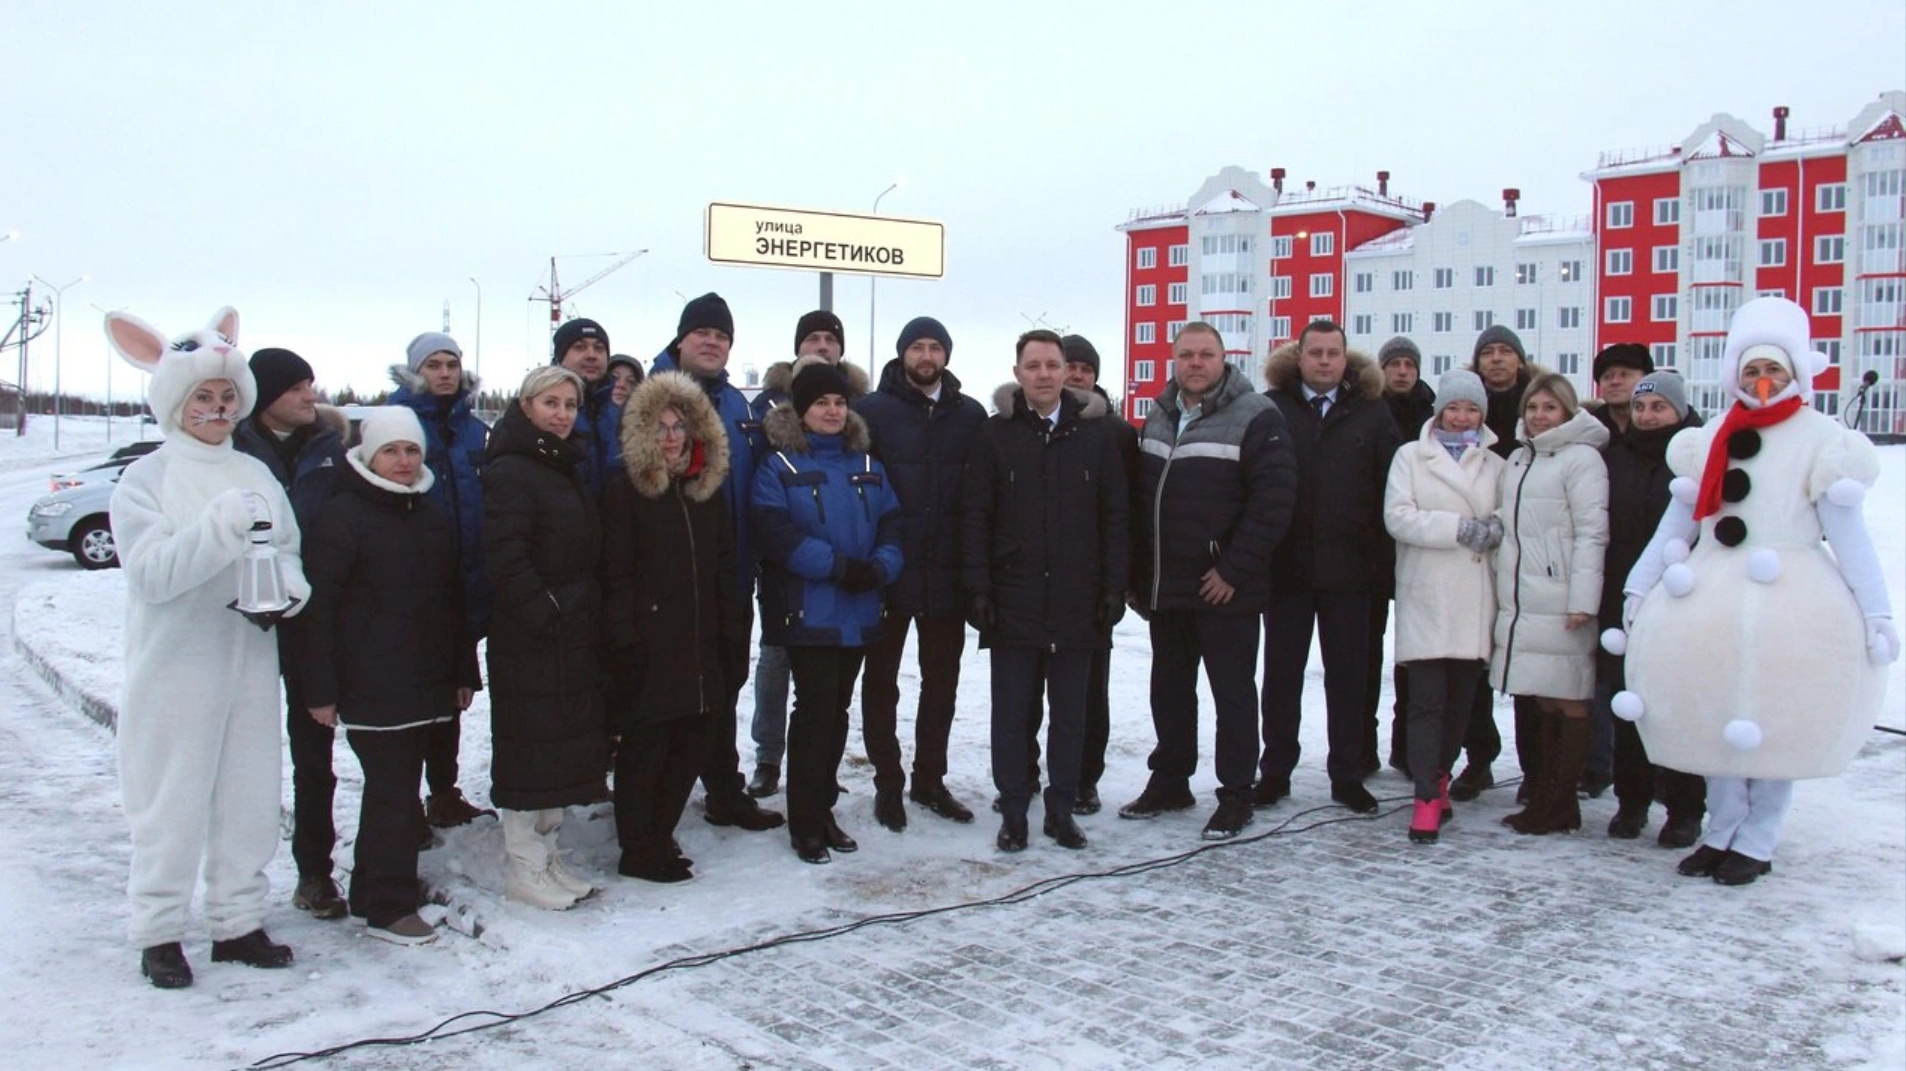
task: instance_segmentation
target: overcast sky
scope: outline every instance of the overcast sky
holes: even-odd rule
[[[438,328],[448,298],[453,332],[475,358],[477,279],[482,287],[482,371],[490,386],[512,386],[548,353],[547,307],[528,303],[554,255],[650,250],[574,299],[574,310],[603,322],[617,350],[648,358],[670,340],[683,296],[718,289],[737,315],[734,370],[787,357],[795,320],[818,301],[814,274],[710,265],[702,255],[702,210],[716,199],[863,213],[894,179],[882,213],[944,221],[948,248],[944,280],[880,282],[875,364],[884,363],[906,317],[938,315],[956,341],[951,366],[982,399],[1010,372],[1012,340],[1033,318],[1092,337],[1110,366],[1122,357],[1122,237],[1113,230],[1132,207],[1177,202],[1228,163],[1334,186],[1392,170],[1394,193],[1446,204],[1520,186],[1524,212],[1586,212],[1590,190],[1579,178],[1599,150],[1676,142],[1717,110],[1768,130],[1773,105],[1791,105],[1796,129],[1845,123],[1881,91],[1906,87],[1906,6],[1894,0],[1797,6],[1786,2],[1672,3],[1102,3],[686,4],[51,2],[0,5],[0,87],[8,158],[0,170],[0,228],[21,236],[0,246],[0,279],[90,280],[67,292],[63,380],[69,392],[103,393],[108,351],[93,307],[127,307],[171,335],[199,326],[222,303],[240,309],[243,347],[289,346],[312,360],[323,387],[379,388],[410,336]],[[841,275],[835,293],[852,360],[868,359],[868,282]],[[32,384],[51,387],[54,332],[33,346]],[[559,262],[572,284],[611,262],[580,257]],[[119,397],[139,374],[122,364],[112,374]]]

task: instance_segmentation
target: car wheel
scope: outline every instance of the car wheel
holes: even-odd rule
[[[93,518],[84,522],[70,535],[69,542],[74,556],[79,565],[88,570],[96,570],[116,567],[119,563],[113,536],[107,521],[102,518]]]

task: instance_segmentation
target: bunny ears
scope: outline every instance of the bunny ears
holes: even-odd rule
[[[170,341],[145,321],[123,312],[107,313],[104,326],[111,347],[127,362],[153,376],[147,388],[150,413],[169,437],[179,431],[179,417],[187,398],[199,383],[216,379],[231,380],[240,395],[239,420],[250,414],[256,398],[256,385],[244,354],[236,345],[240,316],[230,306],[221,308],[204,328]]]
[[[217,311],[203,330],[170,341],[156,329],[139,318],[123,312],[108,312],[103,323],[112,349],[129,363],[147,373],[156,373],[161,356],[171,350],[195,351],[203,346],[222,344],[227,350],[235,349],[239,325],[239,316],[234,308],[226,306]]]

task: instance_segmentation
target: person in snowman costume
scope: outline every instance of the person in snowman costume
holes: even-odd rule
[[[262,463],[232,448],[231,433],[254,406],[257,391],[245,354],[236,347],[238,315],[224,307],[204,330],[170,341],[135,316],[108,313],[105,331],[115,352],[150,375],[148,404],[166,439],[158,450],[128,466],[111,499],[110,518],[127,584],[124,686],[117,726],[119,773],[131,841],[131,938],[141,950],[141,971],[158,988],[183,988],[193,981],[182,947],[191,900],[202,873],[212,959],[274,969],[291,966],[292,949],[272,941],[263,928],[269,885],[264,871],[278,844],[281,785],[278,648],[275,637],[231,608],[255,524],[267,520],[292,613],[310,596],[300,565],[298,529],[282,486]]]
[[[1888,666],[1900,653],[1884,577],[1861,513],[1861,501],[1878,474],[1878,452],[1866,438],[1812,408],[1812,379],[1828,365],[1825,355],[1810,351],[1808,314],[1792,301],[1767,296],[1743,304],[1732,320],[1720,364],[1736,401],[1721,421],[1677,434],[1668,449],[1672,500],[1655,535],[1624,583],[1624,630],[1609,630],[1603,644],[1624,659],[1629,689],[1614,696],[1614,713],[1635,722],[1653,762],[1706,776],[1710,827],[1700,846],[1677,866],[1681,874],[1742,886],[1767,873],[1796,779],[1835,776],[1853,759],[1879,710]]]

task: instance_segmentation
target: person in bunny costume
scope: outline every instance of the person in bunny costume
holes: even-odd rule
[[[182,950],[191,899],[202,871],[205,883],[203,909],[215,960],[278,968],[292,963],[291,949],[271,941],[262,928],[269,886],[264,870],[277,848],[281,794],[278,648],[274,637],[228,607],[237,594],[239,570],[255,521],[268,519],[287,593],[302,604],[310,595],[300,567],[298,529],[283,489],[264,465],[232,448],[231,432],[255,405],[255,384],[244,353],[236,348],[238,314],[228,306],[206,328],[171,341],[127,313],[108,313],[104,327],[114,351],[151,376],[148,407],[166,437],[162,447],[127,468],[113,495],[109,514],[128,588],[124,687],[117,728],[120,780],[131,837],[131,938],[142,951],[141,970],[160,989],[190,986],[193,974]]]
[[[1812,379],[1828,365],[1826,356],[1810,350],[1808,315],[1790,300],[1768,297],[1749,301],[1735,313],[1724,348],[1721,371],[1736,400],[1722,420],[1678,433],[1668,448],[1672,500],[1655,535],[1624,583],[1626,631],[1610,630],[1603,643],[1613,654],[1624,654],[1629,689],[1613,699],[1614,713],[1635,722],[1652,761],[1706,776],[1710,829],[1697,850],[1679,863],[1679,873],[1742,886],[1767,873],[1796,779],[1835,776],[1849,764],[1879,712],[1887,666],[1900,652],[1883,573],[1861,514],[1861,501],[1878,474],[1878,453],[1867,439],[1812,408]]]

